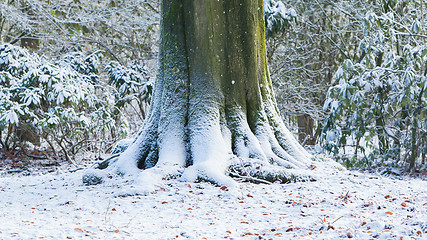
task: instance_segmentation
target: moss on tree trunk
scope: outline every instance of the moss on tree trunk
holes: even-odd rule
[[[288,168],[305,168],[311,163],[310,156],[298,143],[285,126],[278,112],[267,67],[265,40],[264,5],[263,0],[207,0],[203,1],[187,0],[162,0],[162,8],[159,67],[151,105],[147,120],[132,145],[119,158],[115,166],[122,172],[137,171],[134,169],[149,169],[164,176],[182,175],[189,180],[203,179],[223,184],[229,184],[231,180],[227,176],[232,170],[234,175],[247,175],[272,181],[278,180],[286,182],[295,177]]]

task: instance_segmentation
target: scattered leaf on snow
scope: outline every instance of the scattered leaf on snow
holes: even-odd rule
[[[254,235],[252,233],[248,232],[249,233],[245,233],[240,236],[244,237],[242,236]]]

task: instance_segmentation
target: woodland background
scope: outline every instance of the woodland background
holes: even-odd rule
[[[396,173],[402,171],[424,171],[427,148],[427,45],[426,20],[427,4],[422,0],[347,1],[343,0],[331,1],[322,0],[274,1],[266,1],[267,47],[269,67],[280,111],[288,126],[303,145],[314,153],[326,153],[348,168],[379,168],[385,173]],[[77,0],[0,0],[0,158],[24,165],[36,160],[65,161],[78,165],[85,161],[105,158],[107,154],[120,152],[118,141],[131,137],[138,131],[147,113],[156,72],[160,4],[159,0],[117,0],[99,1]],[[12,163],[4,160],[2,166]]]

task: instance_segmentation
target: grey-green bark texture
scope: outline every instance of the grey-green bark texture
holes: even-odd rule
[[[223,184],[228,182],[221,176],[230,175],[245,175],[273,181],[279,180],[285,182],[292,179],[285,169],[306,168],[311,162],[311,156],[298,143],[284,125],[276,106],[266,60],[264,9],[264,0],[162,0],[162,9],[159,66],[148,118],[134,142],[119,158],[118,165],[125,173],[129,168],[148,169],[154,168],[166,175],[182,175],[191,180],[203,179]]]

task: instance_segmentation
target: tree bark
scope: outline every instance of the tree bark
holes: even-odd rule
[[[20,39],[20,46],[24,48],[32,49],[33,50],[37,49],[40,43],[38,38],[37,38],[29,33],[24,33],[23,32],[22,37],[18,38]],[[23,12],[25,12],[29,17],[31,20],[31,16],[35,15],[34,14],[31,8],[31,6],[29,6],[25,0],[21,0],[20,2],[20,6]],[[35,27],[37,26],[32,26]]]
[[[306,145],[315,145],[316,139],[313,133],[314,125],[314,120],[308,114],[304,114],[297,117],[298,127],[298,135],[299,141],[303,146]]]
[[[181,175],[190,182],[202,179],[222,184],[232,184],[232,180],[226,175],[248,175],[270,181],[288,182],[298,178],[290,169],[307,168],[311,162],[311,156],[298,143],[285,126],[278,113],[266,62],[264,10],[263,0],[207,0],[203,1],[187,0],[162,0],[162,9],[159,66],[151,104],[147,119],[134,142],[119,158],[115,165],[118,171],[126,173],[137,173],[140,169],[165,176],[174,176]]]

